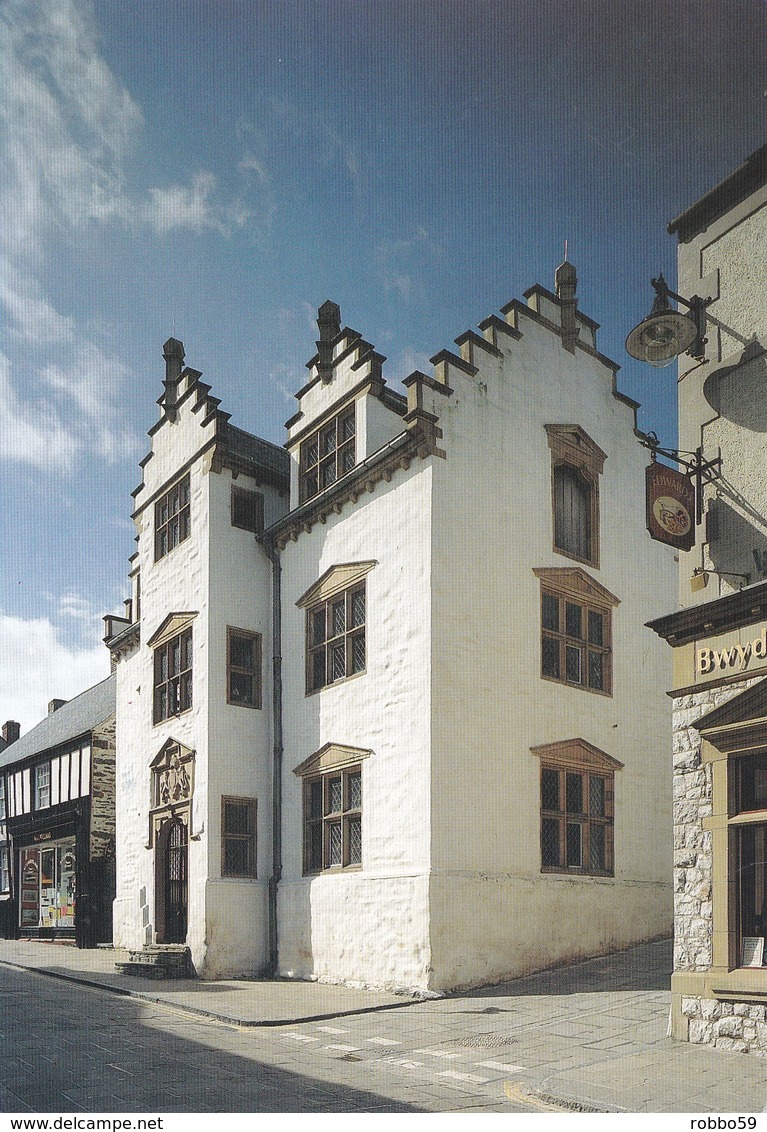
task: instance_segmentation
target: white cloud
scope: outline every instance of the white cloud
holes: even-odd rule
[[[380,279],[386,292],[395,292],[403,301],[408,301],[414,292],[413,268],[419,277],[423,275],[423,265],[425,258],[433,262],[440,256],[440,249],[423,226],[418,226],[410,237],[394,240],[382,240],[375,248],[374,257]]]
[[[0,699],[0,715],[3,721],[13,719],[21,723],[22,735],[46,716],[48,702],[54,698],[69,699],[109,675],[109,656],[103,644],[80,648],[65,645],[55,625],[47,617],[28,620],[0,614],[0,686],[3,690]]]
[[[78,446],[78,442],[71,429],[63,425],[55,409],[43,399],[33,400],[28,398],[23,401],[18,397],[10,381],[10,365],[5,355],[0,355],[0,455],[2,459],[28,464],[38,469],[65,472],[71,471]]]
[[[101,55],[93,12],[87,0],[6,0],[0,11],[0,64],[4,79],[4,104],[0,110],[0,210],[4,251],[0,260],[0,303],[4,309],[9,349],[31,347],[0,367],[3,396],[0,406],[0,461],[14,460],[60,472],[72,472],[85,449],[113,461],[134,450],[134,441],[124,424],[128,368],[57,307],[48,284],[48,256],[81,238],[89,226],[142,227],[160,236],[181,229],[199,234],[209,230],[225,236],[248,223],[250,214],[241,200],[223,200],[214,174],[200,170],[186,182],[139,190],[131,179],[144,128],[143,112]]]

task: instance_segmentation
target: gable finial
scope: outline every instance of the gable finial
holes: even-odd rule
[[[323,382],[329,382],[332,377],[332,360],[333,342],[340,332],[341,326],[340,307],[330,300],[326,300],[320,307],[318,311],[317,323],[319,332],[319,340],[317,344],[319,359],[318,368],[319,374]]]

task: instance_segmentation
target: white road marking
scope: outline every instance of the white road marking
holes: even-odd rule
[[[508,1072],[516,1072],[524,1070],[526,1067],[512,1064],[493,1061],[484,1061],[486,1062],[475,1063],[478,1067],[483,1068],[496,1069]]]
[[[385,1038],[374,1037],[365,1039],[368,1043],[380,1045],[386,1047],[401,1045],[403,1043],[397,1040]]]
[[[447,1077],[455,1080],[476,1083],[487,1083],[489,1079],[475,1074],[459,1073],[455,1071],[442,1071],[437,1075],[441,1077]]]
[[[388,1064],[412,1070],[423,1067],[423,1063],[404,1058],[397,1058],[390,1057],[380,1059],[379,1064]]]
[[[319,1042],[318,1038],[302,1034],[294,1033],[285,1033],[280,1036],[285,1039],[308,1043]]]
[[[350,1032],[346,1029],[338,1028],[330,1026],[318,1026],[317,1029],[321,1032],[329,1034],[337,1035],[344,1034]]]
[[[359,1051],[361,1047],[357,1047],[341,1044],[331,1044],[324,1047],[327,1050],[346,1052],[355,1052]]]
[[[421,1048],[413,1050],[414,1053],[427,1055],[443,1059],[452,1059],[462,1057],[462,1053],[448,1052],[426,1048]]]

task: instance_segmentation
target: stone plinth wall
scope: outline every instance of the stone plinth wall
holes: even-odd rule
[[[689,1020],[689,1039],[691,1043],[712,1045],[718,1048],[736,1052],[749,1052],[767,1058],[767,1007],[736,1002],[721,1002],[693,996],[682,996],[682,1012]]]

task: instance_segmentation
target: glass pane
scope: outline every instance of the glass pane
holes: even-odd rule
[[[316,436],[311,438],[304,447],[304,453],[305,465],[308,467],[315,465],[317,463],[319,450],[318,445],[318,437]]]
[[[343,679],[346,674],[345,651],[345,645],[342,643],[332,647],[330,660],[331,664],[331,677],[333,681]]]
[[[342,416],[340,420],[340,434],[342,440],[347,440],[354,436],[355,432],[355,414],[353,409],[352,411]]]
[[[606,867],[605,858],[605,827],[597,824],[592,824],[590,828],[590,866],[591,870],[605,871]]]
[[[604,690],[604,661],[603,654],[589,650],[588,653],[588,683],[590,687],[596,690]]]
[[[739,837],[738,875],[740,903],[740,928],[741,940],[744,936],[759,937],[767,936],[767,927],[764,903],[767,890],[767,825],[746,825],[740,828]]]
[[[337,636],[341,635],[345,630],[345,601],[343,598],[332,603],[331,611],[332,635]]]
[[[588,613],[588,638],[590,643],[601,646],[604,642],[603,635],[603,625],[604,619],[602,614],[589,610]]]
[[[366,661],[365,638],[364,633],[358,633],[352,638],[351,647],[352,656],[351,659],[351,672],[356,673],[364,670]]]
[[[234,666],[247,669],[252,670],[254,664],[253,657],[253,653],[254,639],[250,637],[236,634],[230,634],[230,663]]]
[[[348,864],[360,864],[362,853],[361,828],[361,819],[358,817],[353,817],[348,820]]]
[[[312,644],[319,644],[325,640],[325,608],[324,607],[311,613],[311,622]]]
[[[577,639],[582,639],[582,608],[574,603],[566,602],[566,634]]]
[[[340,821],[329,824],[328,837],[329,835],[329,856],[328,865],[342,865],[342,834]]]
[[[342,809],[342,778],[339,776],[328,779],[328,813],[339,813]]]
[[[316,470],[304,476],[304,497],[307,499],[318,493],[319,489],[319,480]]]
[[[583,776],[579,773],[568,772],[566,775],[566,811],[570,814],[580,814],[584,812],[583,805]]]
[[[241,838],[236,839],[226,838],[224,844],[224,871],[227,876],[249,876],[249,843],[247,839]]]
[[[582,827],[580,823],[567,823],[566,832],[567,858],[567,866],[581,868],[582,864]]]
[[[541,805],[544,810],[555,811],[560,811],[559,794],[559,780],[560,776],[558,771],[551,769],[543,769],[541,777]]]
[[[601,817],[605,816],[605,798],[606,794],[605,787],[606,786],[604,778],[592,775],[589,778],[589,812],[592,816]]]
[[[192,705],[192,682],[190,673],[186,673],[180,680],[179,699],[179,710],[184,711],[189,710]]]
[[[355,453],[353,444],[346,444],[341,451],[341,468],[343,473],[350,471],[354,466]]]
[[[322,800],[323,796],[321,779],[313,780],[309,785],[309,817],[315,819],[321,818],[322,814]]]
[[[543,675],[556,678],[560,678],[560,652],[559,641],[553,638],[544,636],[542,639],[542,671]]]
[[[251,675],[247,673],[240,673],[234,671],[230,673],[230,701],[234,703],[251,704],[254,702],[253,693],[253,680]]]
[[[566,680],[576,683],[581,683],[581,649],[570,645],[566,646]]]
[[[307,869],[311,871],[321,870],[323,864],[322,857],[322,825],[320,821],[311,825],[308,830],[307,847]]]
[[[543,818],[541,828],[541,846],[542,866],[547,867],[561,867],[558,820]]]
[[[363,589],[354,592],[351,596],[351,623],[352,627],[362,626],[365,622],[365,591]]]
[[[353,809],[361,809],[362,801],[361,772],[348,773],[347,779],[348,791],[348,808]]]
[[[249,822],[250,806],[246,803],[224,802],[224,830],[225,834],[233,834],[246,835],[250,833]]]
[[[334,451],[336,446],[336,428],[335,421],[321,431],[321,451],[324,456]]]
[[[740,791],[739,810],[746,811],[760,809],[767,809],[767,755],[759,754],[738,759],[738,764],[740,783]]]
[[[545,593],[542,596],[542,624],[543,628],[551,630],[555,632],[559,632],[559,608],[560,604],[559,599],[552,595]]]
[[[321,484],[323,488],[331,485],[336,480],[336,466],[335,459],[332,458],[321,465]]]
[[[325,683],[325,656],[324,649],[319,649],[313,653],[311,658],[312,672],[312,689],[317,689],[323,687]]]

